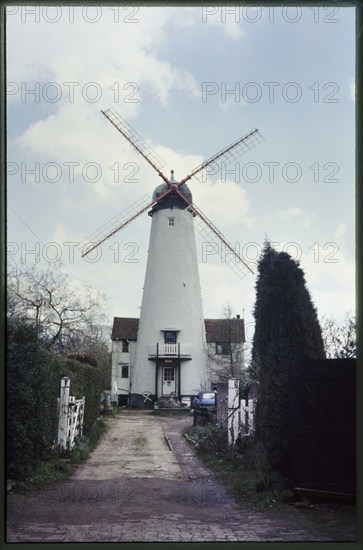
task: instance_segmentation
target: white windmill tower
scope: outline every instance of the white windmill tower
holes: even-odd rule
[[[202,385],[208,385],[209,380],[204,323],[194,229],[198,229],[206,241],[221,244],[232,253],[226,259],[226,263],[241,277],[252,270],[226,240],[222,234],[193,202],[191,192],[185,183],[193,177],[206,179],[207,167],[213,166],[213,175],[219,169],[221,161],[234,159],[258,144],[263,138],[256,129],[233,143],[197,167],[180,181],[175,181],[173,170],[169,179],[163,174],[164,162],[114,109],[101,112],[157,172],[164,182],[154,190],[152,200],[144,197],[135,203],[81,243],[83,250],[82,256],[86,255],[134,219],[147,210],[152,218],[148,256],[137,340],[136,360],[133,366],[129,400],[129,405],[142,406],[147,401],[154,401],[163,396],[175,396],[178,400],[190,398],[198,392]]]

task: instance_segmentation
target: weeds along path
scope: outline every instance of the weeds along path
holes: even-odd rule
[[[237,504],[222,484],[217,481],[213,473],[203,465],[181,435],[181,430],[192,423],[192,417],[154,416],[147,411],[123,412],[108,421],[108,428],[87,461],[78,467],[74,475],[66,481],[33,495],[9,494],[7,509],[7,542],[45,542],[188,541],[331,541],[354,540],[354,513],[344,508],[344,512],[317,510],[299,510],[287,505],[264,511],[258,511],[251,506]]]

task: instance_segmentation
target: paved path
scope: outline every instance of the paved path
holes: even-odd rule
[[[274,509],[259,511],[251,507],[237,504],[222,484],[217,482],[213,473],[205,467],[180,435],[181,429],[191,422],[191,418],[157,417],[138,411],[108,421],[111,426],[87,462],[79,467],[70,479],[36,495],[28,496],[12,494],[8,496],[8,521],[7,542],[49,542],[190,541],[355,541],[355,524],[354,507],[342,506],[317,507],[301,510],[287,504]]]

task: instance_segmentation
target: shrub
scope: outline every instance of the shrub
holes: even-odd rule
[[[87,364],[80,363],[74,359],[63,358],[59,359],[61,363],[62,375],[70,377],[70,394],[78,399],[85,397],[84,433],[87,436],[99,414],[100,386],[100,373],[98,368]],[[60,376],[58,382],[57,394],[59,395]]]
[[[8,328],[7,379],[7,455],[8,477],[15,479],[25,478],[37,463],[49,455],[56,441],[58,420],[57,404],[62,376],[69,376],[71,380],[71,394],[77,397],[86,397],[84,424],[84,432],[86,436],[98,415],[100,389],[99,384],[100,376],[98,368],[72,360],[55,356],[41,346],[33,329],[26,325],[16,325],[9,323]]]
[[[188,435],[201,453],[213,454],[224,453],[228,452],[228,445],[227,432],[226,428],[219,425],[210,425],[203,427],[194,427],[188,430]]]
[[[211,426],[189,428],[184,432],[188,440],[192,441],[198,452],[207,465],[214,470],[227,486],[237,500],[245,504],[247,502],[260,508],[272,505],[287,498],[286,485],[284,478],[275,473],[271,474],[269,470],[266,452],[261,442],[253,437],[240,437],[234,447],[228,447],[226,427]]]

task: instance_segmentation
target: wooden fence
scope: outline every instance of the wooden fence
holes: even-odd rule
[[[255,414],[257,399],[244,399],[240,401],[240,412],[241,416],[240,425],[240,432],[242,436],[249,436],[253,434],[255,430]]]
[[[75,444],[75,438],[83,436],[83,427],[85,403],[85,398],[77,400],[72,396],[69,395],[70,391],[70,379],[64,376],[61,380],[60,398],[58,400],[59,411],[58,434],[58,448],[62,451],[71,451]]]
[[[352,359],[310,361],[293,365],[290,376],[289,398],[290,396],[289,410],[291,461],[293,486],[298,492],[339,494],[343,496],[355,496],[356,470],[356,361]]]
[[[233,377],[228,380],[228,382],[219,383],[217,387],[217,423],[221,425],[226,425],[228,432],[228,441],[229,445],[234,445],[238,437],[250,436],[254,433],[255,427],[255,420],[256,398],[240,399],[240,379]]]

